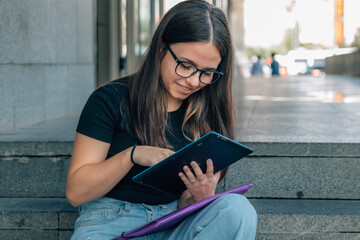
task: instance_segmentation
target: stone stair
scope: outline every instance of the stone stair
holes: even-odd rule
[[[244,143],[255,150],[252,155],[236,163],[229,171],[223,185],[224,189],[231,188],[246,182],[254,183],[253,189],[246,194],[251,200],[259,214],[259,219],[257,240],[280,240],[285,239],[308,240],[319,239],[323,240],[360,239],[360,144],[340,143],[281,143],[277,142],[267,143],[256,142],[258,143]]]
[[[270,142],[242,142],[254,149],[254,153],[233,165],[225,179],[219,186],[218,191],[223,191],[247,183],[254,183],[253,187],[246,195],[252,202],[259,214],[257,240],[308,239],[334,240],[351,239],[360,239],[360,144],[342,143],[292,143]],[[65,199],[65,182],[72,149],[72,141],[61,140],[57,141],[42,140],[32,141],[6,141],[4,135],[0,139],[0,239],[70,239],[74,222],[78,215],[77,209],[70,206]]]

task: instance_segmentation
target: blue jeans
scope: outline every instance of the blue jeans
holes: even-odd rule
[[[257,214],[254,208],[244,196],[237,194],[228,194],[219,198],[198,212],[190,216],[174,229],[138,238],[136,240],[163,240],[194,239],[198,240],[225,239],[227,240],[238,239],[250,240],[255,238],[257,222]],[[75,230],[71,240],[90,239],[111,239],[148,222],[177,210],[177,201],[168,204],[152,206],[143,204],[135,204],[104,197],[92,202],[84,204],[80,208],[80,215],[75,224]]]

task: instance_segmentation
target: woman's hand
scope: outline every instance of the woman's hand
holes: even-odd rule
[[[144,145],[137,145],[135,149],[133,154],[133,158],[134,162],[140,165],[145,166],[152,166],[159,162],[163,160],[174,153],[174,151],[168,149],[150,146]]]
[[[212,160],[208,159],[206,163],[207,165],[206,173],[204,174],[199,166],[195,161],[191,162],[191,166],[194,171],[195,176],[188,166],[184,166],[184,170],[185,174],[181,172],[178,174],[186,186],[191,195],[193,199],[197,202],[201,200],[214,195],[218,182],[220,178],[220,171],[214,174],[214,168]]]

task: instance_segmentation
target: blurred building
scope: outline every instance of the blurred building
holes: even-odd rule
[[[0,131],[11,130],[35,123],[67,115],[78,113],[88,96],[93,90],[95,86],[95,43],[96,3],[88,0],[56,0],[52,1],[44,0],[36,1],[0,1]]]
[[[138,65],[139,60],[146,50],[158,21],[168,8],[180,1],[176,0],[55,0],[39,0],[37,1],[0,1],[0,127],[0,131],[12,130],[36,123],[64,116],[79,114],[90,93],[98,86],[108,81],[118,78],[134,71]],[[210,0],[213,4],[223,9],[228,16],[236,18],[235,28],[236,41],[241,43],[242,39],[236,31],[241,31],[241,6],[242,1],[228,0]],[[233,15],[229,13],[240,10]]]

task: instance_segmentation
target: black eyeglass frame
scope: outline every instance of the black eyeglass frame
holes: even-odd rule
[[[166,47],[169,51],[173,57],[177,64],[177,65],[175,68],[175,72],[178,76],[186,78],[190,77],[194,75],[198,72],[200,72],[199,81],[204,84],[212,84],[225,75],[224,74],[224,73],[220,71],[212,70],[201,70],[197,68],[194,64],[184,61],[179,60],[175,54],[171,49],[168,43],[167,45],[166,43]],[[188,64],[192,66],[196,69],[191,75],[187,76],[183,76],[179,74],[178,74],[176,70],[180,64],[182,64],[184,63]],[[202,74],[206,72],[212,72],[218,74],[218,76],[215,80],[214,77],[210,83],[203,82],[201,79]]]

